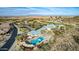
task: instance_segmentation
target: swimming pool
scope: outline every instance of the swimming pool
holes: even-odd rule
[[[42,35],[41,37],[39,37],[31,41],[31,44],[35,45],[41,42],[45,39]]]

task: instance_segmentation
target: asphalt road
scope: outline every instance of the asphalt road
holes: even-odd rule
[[[13,24],[13,29],[11,29],[12,33],[11,37],[9,39],[0,49],[0,51],[8,51],[15,41],[17,39],[15,39],[17,35],[17,29]]]

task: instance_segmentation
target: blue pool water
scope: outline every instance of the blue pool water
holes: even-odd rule
[[[44,37],[41,37],[37,38],[31,41],[31,44],[35,45],[39,43],[45,39]]]

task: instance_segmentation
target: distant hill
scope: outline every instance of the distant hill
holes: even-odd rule
[[[51,18],[55,17],[53,18],[58,17],[70,18],[75,16],[0,16],[1,19],[19,19],[32,18],[48,18],[53,17]]]
[[[70,23],[75,23],[75,22],[79,23],[79,16],[0,16],[0,20],[3,19],[1,20],[5,19],[4,20],[8,19],[12,20],[11,19],[21,20],[25,19],[26,20],[31,20],[29,19],[36,20],[45,20],[43,21],[49,20],[47,21],[52,20],[56,20],[54,21],[58,20],[62,20],[63,22]]]

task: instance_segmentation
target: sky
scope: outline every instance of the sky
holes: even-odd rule
[[[60,15],[63,16],[61,15],[66,16],[79,16],[79,7],[0,7],[0,16],[45,16],[56,15]]]

